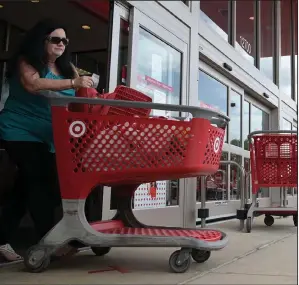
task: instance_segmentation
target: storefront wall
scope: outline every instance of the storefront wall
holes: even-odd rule
[[[278,2],[273,1],[273,12],[277,19],[270,28],[279,31],[273,34],[272,41],[277,42],[278,50],[272,50],[272,56],[266,55],[268,61],[272,61],[272,70],[268,69],[266,61],[262,57],[263,49],[259,48],[251,52],[252,58],[244,54],[244,38],[242,43],[236,40],[236,35],[241,32],[236,31],[234,37],[235,45],[229,44],[232,35],[225,37],[219,35],[215,30],[206,20],[200,8],[200,4],[204,5],[206,1],[189,1],[188,6],[181,1],[147,1],[143,2],[135,1],[127,1],[130,6],[129,12],[129,21],[130,31],[127,85],[145,92],[149,92],[140,82],[140,77],[147,76],[157,78],[162,76],[157,69],[163,59],[156,56],[148,47],[152,43],[155,48],[159,46],[174,58],[177,52],[181,56],[173,61],[178,65],[172,68],[172,74],[176,73],[180,81],[179,86],[169,86],[179,89],[174,96],[155,96],[151,94],[156,102],[160,100],[176,104],[185,104],[199,106],[202,102],[218,108],[228,114],[232,120],[227,131],[227,140],[223,150],[223,160],[233,160],[238,162],[247,169],[249,164],[249,153],[246,138],[250,131],[271,129],[275,130],[285,128],[283,124],[283,118],[291,122],[293,130],[297,127],[297,95],[286,94],[275,84],[277,75],[273,70],[279,70],[279,62],[274,55],[281,54],[280,41],[280,22],[281,8]],[[179,182],[179,193],[176,197],[178,205],[174,204],[167,205],[163,199],[162,203],[154,202],[141,191],[141,207],[135,207],[136,216],[144,223],[153,224],[179,226],[194,226],[194,218],[198,221],[197,210],[200,206],[200,182],[195,179],[184,179]],[[237,209],[240,205],[240,194],[239,175],[238,171],[232,167],[221,167],[225,175],[225,186],[217,193],[208,187],[208,205],[212,219],[235,215]],[[272,189],[264,188],[260,194],[260,205],[268,206],[271,202]],[[110,218],[114,212],[109,209],[109,190],[105,192],[104,206],[104,218]],[[296,198],[294,189],[289,196],[289,203],[293,204]],[[208,102],[214,95],[219,107],[214,101]],[[268,7],[261,6],[259,12],[264,11]],[[252,11],[258,16],[256,5]],[[151,53],[151,60],[143,55]],[[224,63],[230,66],[231,70],[225,68]],[[237,13],[239,7],[233,7]],[[166,185],[161,182],[161,189]],[[110,90],[115,87],[112,82]],[[234,21],[240,21],[237,16]],[[259,45],[266,44],[260,41]]]
[[[240,22],[245,17],[235,1],[191,1],[129,1],[114,3],[113,15],[100,15],[105,21],[105,31],[109,29],[109,36],[103,35],[90,42],[99,43],[96,47],[97,55],[90,52],[90,58],[101,57],[101,68],[92,72],[104,74],[101,89],[112,91],[117,85],[122,84],[135,88],[152,96],[154,102],[191,105],[196,106],[207,104],[224,112],[231,118],[223,151],[222,160],[234,160],[249,170],[249,156],[247,136],[249,132],[257,130],[297,129],[297,83],[294,74],[298,65],[292,63],[291,59],[296,58],[298,53],[296,44],[283,46],[282,31],[285,36],[288,26],[281,27],[281,17],[293,10],[289,10],[278,1],[247,1],[251,6],[247,9],[250,13],[249,24]],[[200,206],[200,179],[191,178],[174,181],[161,181],[157,183],[158,189],[156,198],[152,198],[149,194],[150,185],[143,185],[137,192],[132,202],[136,216],[143,223],[155,225],[180,226],[194,226],[194,222],[198,221],[197,210]],[[221,183],[207,182],[208,204],[211,218],[233,216],[240,205],[240,174],[236,168],[220,166]],[[102,219],[111,219],[116,212],[110,206],[111,196],[110,189],[105,187],[103,197]],[[260,194],[260,204],[267,206],[275,199],[271,190],[264,188]],[[80,58],[86,55],[78,45],[75,56],[75,63],[80,65]],[[295,189],[289,189],[289,204],[295,203],[296,193]],[[227,20],[217,17],[217,25],[213,22],[215,9]],[[268,34],[256,28],[265,26],[272,33]],[[173,113],[153,112],[158,115],[178,115]],[[293,11],[289,21],[298,21]],[[268,17],[260,17],[261,11],[266,15],[268,10]],[[88,63],[80,68],[88,69]],[[291,29],[294,34],[299,30]],[[292,5],[299,5],[293,0]],[[258,33],[260,40],[255,40]],[[288,74],[284,78],[281,74]],[[275,16],[276,21],[271,20]],[[269,48],[268,42],[272,43]]]

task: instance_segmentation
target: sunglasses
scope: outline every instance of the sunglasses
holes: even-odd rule
[[[53,37],[49,37],[46,39],[50,42],[48,43],[55,44],[59,44],[61,41],[65,47],[66,46],[69,44],[69,39],[65,38],[62,38],[54,36]]]

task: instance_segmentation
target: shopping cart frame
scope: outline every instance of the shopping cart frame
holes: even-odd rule
[[[280,207],[259,207],[258,198],[258,193],[252,193],[252,201],[250,206],[247,212],[246,223],[246,230],[249,234],[251,232],[252,228],[253,221],[255,216],[259,216],[265,214],[265,219],[264,221],[267,226],[271,226],[274,222],[274,218],[271,216],[293,216],[294,225],[297,226],[297,221],[298,211],[297,207],[288,207],[286,202],[287,198],[286,191],[286,186],[279,188],[281,193],[280,197],[281,199],[280,203]],[[248,135],[248,140],[251,145],[252,139],[254,135],[269,134],[297,134],[297,131],[287,130],[278,130],[274,131],[268,130],[270,131],[254,131]],[[254,181],[251,182],[254,183]]]
[[[225,233],[217,230],[221,235],[221,239],[213,242],[186,237],[144,236],[127,234],[124,236],[117,234],[107,234],[101,233],[94,229],[87,220],[84,213],[86,199],[62,199],[63,217],[41,240],[38,244],[29,249],[25,257],[25,266],[32,272],[42,272],[50,265],[50,257],[60,248],[72,241],[76,241],[80,244],[105,250],[112,247],[181,247],[181,250],[173,253],[170,258],[169,263],[174,272],[184,272],[189,268],[192,253],[196,251],[199,262],[203,262],[209,258],[205,253],[215,250],[219,250],[226,246],[228,239]],[[123,107],[154,109],[158,110],[177,111],[181,113],[188,113],[192,114],[193,118],[202,118],[209,119],[212,124],[216,124],[218,127],[225,128],[229,122],[229,118],[219,112],[198,107],[166,104],[148,103],[117,100],[83,98],[69,97],[57,94],[51,91],[43,91],[39,93],[48,99],[52,107],[59,107],[66,108],[72,103],[97,105],[95,104]],[[130,227],[139,226],[149,227],[140,223],[136,218],[131,220],[127,217],[134,214],[127,206],[132,202],[127,198],[120,203],[118,210],[122,216],[125,216],[126,222]],[[180,269],[180,265],[187,263],[189,264],[187,268]],[[151,227],[151,228],[174,229],[179,228],[159,227]],[[136,189],[139,185],[131,185],[132,189]],[[204,260],[202,258],[201,253],[208,257]],[[197,231],[205,231],[201,229]]]

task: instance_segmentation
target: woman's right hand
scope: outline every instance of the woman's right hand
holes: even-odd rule
[[[77,88],[91,88],[94,84],[94,83],[91,77],[87,76],[81,76],[83,77],[79,77],[75,78],[73,82],[74,82],[74,87]]]

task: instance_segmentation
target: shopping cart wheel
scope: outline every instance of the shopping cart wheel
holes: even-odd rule
[[[252,228],[252,218],[248,217],[246,221],[246,229],[247,233],[250,233]]]
[[[169,260],[169,265],[171,270],[176,273],[182,273],[186,272],[189,268],[191,264],[191,256],[189,252],[188,251],[184,252],[181,252],[181,250],[176,250],[178,251],[173,252],[170,257]]]
[[[298,215],[293,215],[293,219],[294,225],[295,226],[297,227],[298,221]]]
[[[264,222],[266,226],[272,226],[274,224],[274,220],[273,216],[269,215],[265,215]]]
[[[191,255],[195,262],[196,261],[198,263],[202,263],[206,261],[210,258],[211,254],[211,252],[209,251],[202,250],[196,249],[192,249]]]
[[[34,273],[38,273],[42,272],[47,269],[47,268],[50,264],[50,257],[47,253],[46,248],[38,246],[31,246],[33,247],[29,248],[24,258],[24,264],[27,269],[31,272]]]
[[[103,256],[109,253],[111,249],[110,247],[91,247],[91,249],[96,256]]]

